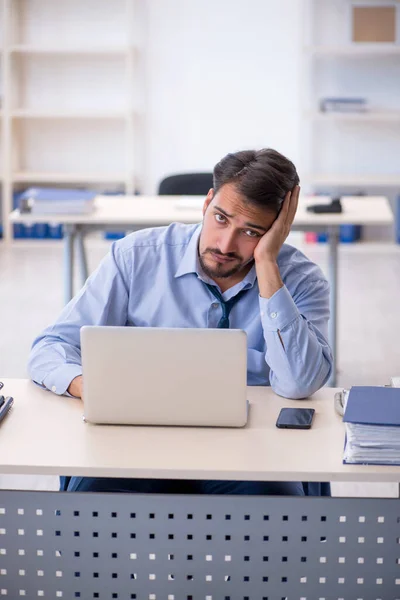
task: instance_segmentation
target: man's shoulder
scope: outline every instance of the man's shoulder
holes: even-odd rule
[[[123,254],[140,249],[142,253],[145,248],[152,249],[160,248],[164,247],[173,249],[174,247],[178,249],[186,246],[199,225],[189,225],[178,223],[173,223],[167,226],[143,229],[130,234],[116,243],[115,248],[119,253]]]
[[[282,278],[291,277],[305,278],[314,280],[327,281],[320,267],[312,261],[300,250],[288,244],[284,243],[278,256],[278,264]]]

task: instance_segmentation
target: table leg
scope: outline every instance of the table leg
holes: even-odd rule
[[[338,255],[339,229],[331,229],[329,232],[329,271],[330,293],[330,310],[329,333],[329,339],[333,356],[333,364],[332,373],[328,383],[328,385],[334,387],[336,386],[337,365],[337,287]]]
[[[88,277],[88,267],[86,251],[84,243],[84,232],[81,228],[77,228],[76,233],[76,247],[82,284],[84,285]]]
[[[74,258],[73,253],[73,249],[75,234],[75,226],[66,223],[63,228],[64,232],[64,301],[66,305],[72,298],[73,294]]]

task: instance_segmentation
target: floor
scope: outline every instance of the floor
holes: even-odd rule
[[[392,376],[400,374],[400,247],[387,243],[367,243],[341,246],[339,252],[340,267],[339,280],[338,386],[386,384]],[[41,330],[55,319],[62,306],[62,283],[63,251],[61,242],[47,241],[22,241],[10,246],[0,244],[0,373],[2,377],[13,378],[27,377],[26,364],[31,342]],[[325,245],[304,245],[301,234],[291,234],[290,242],[299,247],[326,272],[327,262],[327,249]],[[88,243],[89,269],[94,269],[108,250],[111,243],[95,236]],[[375,487],[369,488],[372,495],[381,495],[382,490]],[[346,494],[360,493],[360,489],[356,486]],[[0,476],[0,488],[5,481]],[[20,483],[17,477],[16,486]]]

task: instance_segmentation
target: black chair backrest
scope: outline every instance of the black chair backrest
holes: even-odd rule
[[[160,195],[207,195],[209,189],[213,187],[213,173],[188,173],[186,174],[179,174],[166,177],[160,182],[158,193]]]

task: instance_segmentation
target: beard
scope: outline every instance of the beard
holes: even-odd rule
[[[222,254],[218,249],[207,248],[203,253],[199,254],[199,262],[204,274],[213,279],[221,279],[228,278],[235,275],[251,262],[243,263],[242,258],[235,254]],[[207,255],[211,255],[211,253],[232,259],[232,261],[225,264],[215,262],[212,266],[206,262]]]

